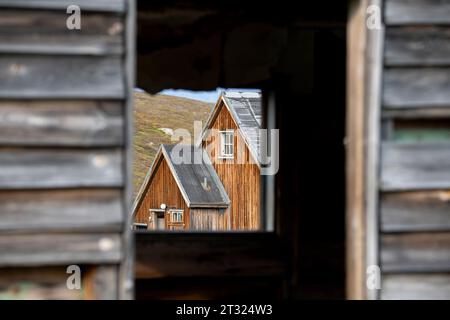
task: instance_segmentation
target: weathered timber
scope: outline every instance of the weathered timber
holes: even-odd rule
[[[112,232],[121,232],[123,222],[123,207],[120,199],[122,191],[113,189],[82,190],[55,190],[33,191],[7,191],[0,192],[0,233],[32,231],[46,232],[51,231],[78,231],[93,232],[97,231]]]
[[[123,19],[119,16],[85,12],[82,7],[82,23],[81,30],[69,30],[66,25],[66,20],[69,16],[65,10],[51,11],[31,11],[4,9],[0,10],[0,53],[49,54],[72,55],[76,54],[91,55],[119,55],[123,53]]]
[[[439,0],[387,0],[385,4],[385,21],[387,25],[412,24],[450,24],[450,2]]]
[[[385,142],[382,144],[381,161],[381,188],[386,191],[401,190],[440,189],[450,188],[450,144],[445,142],[441,143],[401,143]]]
[[[0,98],[16,98],[20,99],[41,98],[68,98],[119,99],[124,97],[125,93],[121,57],[113,57],[84,56],[22,55],[1,55],[0,60]]]
[[[76,146],[83,147],[106,146],[122,146],[124,138],[124,126],[123,111],[124,107],[121,102],[107,101],[28,101],[24,100],[16,101],[0,101],[0,145],[7,146]]]
[[[383,106],[391,108],[406,108],[429,107],[448,107],[450,103],[450,68],[389,68],[384,70],[384,78]]]
[[[410,27],[392,28],[387,28],[386,33],[385,64],[388,66],[425,66],[450,65],[450,27],[438,27],[432,26],[426,27],[420,26],[408,26]]]
[[[51,265],[78,264],[119,263],[122,256],[122,247],[120,235],[116,234],[101,233],[95,234],[50,234],[0,235],[0,264],[3,266],[28,266]]]
[[[450,274],[401,274],[383,275],[382,280],[381,299],[388,300],[446,300],[450,299]]]
[[[434,231],[443,230],[450,231],[450,190],[442,190],[440,191],[423,191],[395,193],[388,193],[382,194],[380,203],[381,217],[381,230],[385,232],[399,232],[422,231]]]
[[[450,272],[450,232],[437,232],[433,233],[418,233],[396,234],[384,234],[381,238],[381,268],[383,273],[394,272]]]
[[[122,161],[122,154],[120,150],[72,150],[68,149],[54,150],[49,149],[41,150],[9,149],[0,149],[0,189],[30,189],[53,188],[101,187],[121,187],[123,182]]]

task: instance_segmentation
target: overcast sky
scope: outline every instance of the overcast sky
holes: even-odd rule
[[[213,91],[199,91],[183,90],[179,90],[167,89],[160,92],[162,94],[177,96],[192,99],[213,103],[216,102],[221,92],[226,90],[222,88],[218,88]],[[225,89],[228,91],[261,91],[258,89]],[[136,91],[142,91],[141,89],[135,88]]]

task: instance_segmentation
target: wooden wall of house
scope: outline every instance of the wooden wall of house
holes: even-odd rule
[[[0,298],[33,298],[114,299],[132,297],[133,288],[132,275],[131,238],[129,214],[131,188],[129,168],[131,98],[133,83],[133,40],[134,2],[123,0],[106,1],[98,0],[76,2],[81,5],[81,30],[69,30],[66,25],[68,1],[20,1],[0,0]],[[81,267],[82,290],[69,290],[66,285],[68,265],[77,265]]]
[[[230,225],[229,216],[226,212],[227,209],[217,209],[195,208],[191,208],[190,213],[190,230],[198,230],[219,231],[228,230],[228,226]]]
[[[163,156],[161,156],[160,160],[157,164],[153,177],[143,194],[144,194],[143,198],[136,211],[135,222],[149,224],[150,209],[159,209],[161,204],[166,204],[168,209],[181,209],[184,213],[185,230],[190,228],[190,211],[174,178],[167,162]],[[168,222],[169,216],[166,214],[166,226]]]
[[[219,113],[213,121],[210,128],[212,130],[204,139],[203,144],[211,158],[214,167],[227,192],[231,202],[230,207],[225,214],[230,214],[231,229],[236,230],[259,230],[261,226],[260,211],[260,173],[259,168],[249,151],[237,126],[228,110],[224,105],[222,100]],[[235,130],[234,141],[234,159],[219,159],[220,150],[218,130],[226,130],[231,129]],[[242,161],[235,163],[237,155]]]
[[[380,262],[382,271],[381,299],[450,299],[450,67],[450,3],[434,0],[421,1],[387,0],[384,7],[385,39],[382,102],[381,162],[380,183]]]

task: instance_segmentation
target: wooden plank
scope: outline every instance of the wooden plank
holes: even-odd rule
[[[403,109],[387,109],[383,110],[382,115],[382,119],[394,119],[392,118],[401,119],[433,119],[446,118],[450,118],[450,108],[442,107],[444,108],[427,108],[421,109],[423,108]]]
[[[216,277],[225,276],[277,276],[282,277],[285,273],[286,262],[283,247],[277,235],[266,233],[183,233],[161,233],[145,232],[136,232],[136,260],[135,277],[141,279],[187,276],[212,276]]]
[[[450,2],[439,0],[387,0],[385,6],[385,20],[386,24],[391,25],[414,24],[450,24]]]
[[[55,11],[31,11],[2,9],[0,12],[0,53],[50,54],[66,54],[70,55],[77,54],[100,55],[112,54],[119,55],[123,53],[123,20],[120,16],[90,13],[82,12],[82,21],[81,30],[69,30],[66,25],[66,20],[68,16],[65,10]]]
[[[450,191],[446,190],[440,191],[426,191],[394,193],[383,194],[381,200],[381,218],[382,222],[381,227],[382,231],[387,232],[435,231],[450,231]]]
[[[395,272],[450,272],[450,233],[446,232],[437,232],[433,233],[417,233],[395,234],[384,234],[381,238],[381,264],[382,272],[386,273]]]
[[[385,300],[450,300],[450,274],[415,274],[411,275],[405,274],[400,274],[398,275],[386,275],[382,276],[382,283],[381,298]]]
[[[124,86],[122,64],[120,57],[71,56],[54,56],[0,55],[0,98],[78,98],[119,99],[124,97]]]
[[[366,111],[365,106],[365,46],[367,35],[365,25],[365,11],[369,2],[353,0],[349,2],[349,17],[347,29],[347,89],[346,134],[348,141],[346,141],[346,187],[347,191],[346,208],[346,249],[347,272],[348,276],[346,280],[347,294],[348,299],[364,299],[366,295],[366,288],[364,284],[366,259],[365,254],[365,232],[366,228],[365,205],[365,187],[366,183],[364,174],[365,160],[364,140],[366,131],[365,122]]]
[[[82,264],[115,263],[119,262],[122,256],[122,247],[120,235],[116,234],[101,233],[97,234],[42,234],[10,235],[0,235],[0,266],[24,266],[74,264]]]
[[[16,191],[0,192],[0,233],[10,232],[37,231],[43,232],[52,231],[98,231],[109,232],[122,230],[123,216],[123,209],[121,199],[121,190],[95,190],[37,191]]]
[[[68,6],[75,4],[81,8],[82,11],[94,11],[117,12],[124,12],[126,7],[125,4],[125,0],[78,0],[74,4],[74,1],[70,0],[0,0],[0,7],[7,8],[43,9],[66,10]]]
[[[386,191],[405,190],[436,189],[443,189],[450,188],[450,143],[397,143],[385,142],[382,144],[381,165],[381,189]]]
[[[0,189],[24,189],[57,188],[98,187],[121,187],[123,183],[123,173],[121,169],[123,156],[121,150],[69,150],[65,149],[61,150],[35,150],[13,149],[0,149]]]
[[[125,83],[126,91],[124,119],[126,124],[125,131],[125,139],[123,168],[124,180],[123,200],[124,228],[122,235],[122,240],[124,244],[123,251],[123,259],[121,264],[118,269],[118,298],[122,300],[129,300],[134,298],[134,247],[135,243],[134,238],[134,234],[131,229],[133,222],[132,206],[133,200],[133,177],[134,127],[133,129],[134,117],[133,107],[134,99],[134,90],[136,83],[136,35],[137,5],[135,0],[127,0],[127,11],[125,23],[126,28],[125,33],[125,51],[126,53],[124,65],[125,71]]]
[[[103,101],[0,101],[0,145],[7,146],[75,146],[82,147],[105,146],[121,146],[123,142],[124,129],[123,108],[121,102]]]
[[[386,39],[385,62],[386,66],[422,66],[445,65],[450,65],[450,28],[446,27],[415,27],[388,28],[386,31]]]
[[[450,104],[450,68],[398,68],[386,69],[384,73],[384,84],[383,105],[387,108],[406,108],[429,107],[448,107]]]

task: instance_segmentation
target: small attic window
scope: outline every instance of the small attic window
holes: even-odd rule
[[[220,154],[219,158],[230,159],[232,159],[234,155],[234,131],[232,130],[224,130],[226,131],[221,131],[219,132],[220,136]]]

